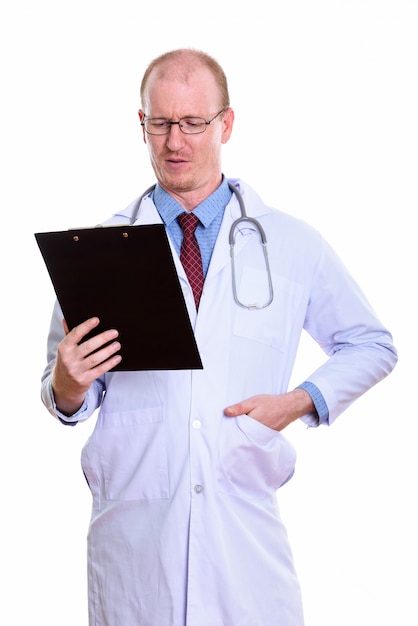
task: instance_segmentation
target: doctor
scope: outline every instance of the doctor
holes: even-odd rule
[[[139,118],[158,185],[139,202],[112,217],[108,223],[165,223],[204,370],[183,371],[111,372],[120,359],[117,329],[110,329],[83,343],[79,342],[99,321],[91,318],[69,332],[56,304],[48,342],[48,363],[42,379],[42,399],[49,411],[65,424],[73,425],[90,417],[99,407],[96,426],[82,453],[82,466],[94,500],[88,539],[89,624],[96,626],[303,626],[301,594],[286,533],[278,510],[277,489],[293,475],[296,453],[283,434],[286,426],[300,418],[310,426],[329,425],[357,398],[392,371],[397,359],[392,339],[341,262],[316,230],[296,219],[264,205],[259,196],[241,180],[231,181],[241,194],[248,214],[260,223],[268,241],[273,300],[268,306],[240,306],[269,301],[269,281],[259,233],[253,222],[239,223],[235,230],[235,276],[240,305],[233,296],[229,233],[232,223],[241,215],[239,202],[221,171],[221,148],[230,138],[234,122],[225,75],[216,61],[202,52],[187,49],[169,52],[153,61],[143,75]],[[202,294],[195,296],[180,259],[183,234],[178,215],[193,212],[199,219],[196,234],[202,259],[204,283]],[[319,343],[329,358],[296,389],[287,390],[303,328]]]

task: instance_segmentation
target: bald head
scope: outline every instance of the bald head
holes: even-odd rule
[[[142,107],[146,109],[147,103],[147,87],[149,79],[152,73],[153,78],[166,79],[173,79],[189,85],[192,80],[196,72],[203,68],[210,71],[218,88],[220,101],[219,104],[220,108],[227,109],[230,105],[229,94],[227,80],[224,72],[222,68],[216,60],[202,51],[186,48],[166,52],[155,59],[150,63],[145,72],[141,83],[140,94]]]

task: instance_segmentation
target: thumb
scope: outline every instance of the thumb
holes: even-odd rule
[[[228,407],[224,409],[224,415],[228,417],[236,417],[250,412],[253,407],[249,400],[247,400],[235,404]]]

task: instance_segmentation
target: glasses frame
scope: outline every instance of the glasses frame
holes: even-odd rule
[[[225,112],[226,108],[223,108],[211,119],[207,121],[203,118],[198,116],[186,116],[177,121],[172,121],[166,118],[146,118],[144,113],[144,118],[141,122],[141,125],[144,129],[147,134],[155,136],[163,136],[169,134],[170,130],[173,125],[178,125],[180,130],[183,134],[190,135],[194,135],[201,134],[206,131],[207,127],[213,123],[218,117],[221,113]],[[181,123],[187,119],[195,119],[202,120],[205,125],[200,131],[191,133],[183,130]],[[152,121],[153,120],[163,120],[169,124],[167,128],[166,132],[160,133],[155,133],[149,132],[145,126],[146,122]]]

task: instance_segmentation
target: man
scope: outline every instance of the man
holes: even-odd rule
[[[303,614],[299,587],[286,534],[277,507],[277,489],[292,476],[296,456],[282,430],[299,417],[309,425],[331,424],[354,400],[393,370],[397,357],[389,332],[382,326],[361,291],[319,233],[302,222],[264,205],[256,193],[240,180],[231,181],[242,197],[249,217],[259,222],[268,240],[273,300],[257,227],[252,220],[234,227],[235,261],[232,273],[228,232],[240,213],[239,201],[221,170],[221,147],[231,136],[235,114],[230,106],[226,78],[216,61],[201,52],[186,49],[169,52],[150,63],[141,84],[140,122],[158,184],[141,202],[135,225],[164,222],[203,364],[203,370],[128,372],[111,370],[121,361],[117,329],[110,329],[80,344],[80,340],[99,323],[95,317],[68,331],[57,304],[49,338],[48,365],[43,376],[42,395],[46,407],[64,423],[74,424],[89,417],[100,406],[94,432],[82,451],[82,465],[94,499],[88,540],[90,624],[97,626],[302,626]],[[289,392],[288,386],[301,332],[304,327],[330,357],[304,383]],[[199,218],[196,234],[202,259],[204,290],[195,294],[182,266],[182,215],[193,213]],[[135,203],[107,223],[129,223]],[[233,296],[232,274],[236,276],[236,292]]]

